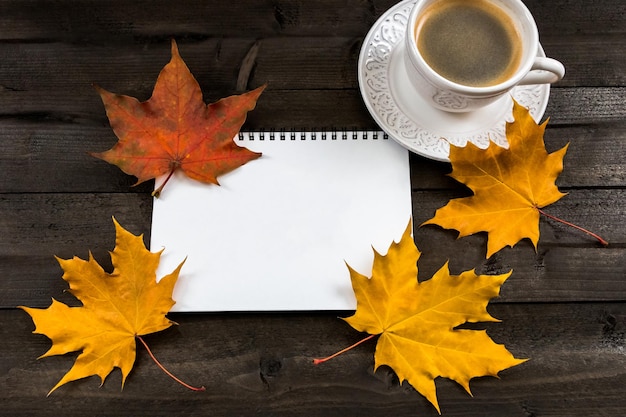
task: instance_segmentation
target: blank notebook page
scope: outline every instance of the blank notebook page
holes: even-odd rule
[[[354,310],[356,304],[346,263],[362,274],[371,276],[374,248],[384,255],[392,242],[400,239],[411,218],[411,198],[408,151],[379,132],[344,132],[334,135],[309,132],[283,135],[241,134],[234,141],[239,145],[263,153],[262,157],[218,178],[220,186],[204,184],[190,179],[177,172],[154,201],[150,249],[154,252],[164,248],[157,274],[158,279],[172,271],[186,258],[173,294],[176,304],[171,311],[263,311]]]

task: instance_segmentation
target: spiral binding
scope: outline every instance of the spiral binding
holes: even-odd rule
[[[239,141],[248,140],[252,141],[256,140],[261,141],[267,140],[272,141],[285,141],[289,140],[292,141],[301,140],[314,141],[319,140],[323,141],[330,140],[385,140],[389,139],[388,134],[382,131],[370,130],[350,130],[346,129],[336,130],[315,130],[299,131],[292,129],[288,131],[285,129],[271,129],[269,130],[261,129],[256,131],[239,132],[238,137]]]

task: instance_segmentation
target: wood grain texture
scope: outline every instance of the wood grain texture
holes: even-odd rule
[[[366,109],[359,92],[356,65],[364,37],[378,17],[397,2],[393,0],[242,0],[237,2],[170,0],[0,0],[0,277],[0,416],[250,416],[436,416],[435,410],[407,384],[400,385],[391,369],[372,370],[374,343],[366,344],[320,367],[311,366],[311,358],[332,353],[363,338],[338,318],[350,312],[176,314],[171,317],[181,325],[146,338],[157,356],[170,370],[190,383],[208,387],[205,393],[191,393],[168,379],[142,351],[123,391],[118,370],[99,389],[96,377],[70,383],[47,398],[46,393],[72,365],[74,354],[37,360],[51,345],[45,336],[31,334],[34,325],[18,305],[46,307],[52,297],[75,306],[54,256],[85,258],[90,250],[106,270],[111,268],[108,252],[114,245],[113,215],[126,228],[149,241],[152,207],[151,182],[132,188],[135,179],[87,153],[108,149],[116,142],[93,84],[144,100],[149,98],[159,71],[170,60],[170,39],[176,38],[180,52],[201,86],[206,102],[269,83],[243,129],[305,130],[330,128],[379,129]],[[622,1],[524,0],[536,19],[544,51],[566,64],[567,76],[552,87],[544,119],[550,118],[544,141],[551,152],[569,143],[564,170],[556,183],[568,195],[546,209],[549,213],[592,230],[611,242],[603,249],[592,238],[546,218],[540,220],[541,237],[536,251],[527,239],[485,260],[486,235],[480,234],[458,239],[456,231],[420,225],[451,198],[467,196],[469,191],[449,177],[450,165],[410,155],[415,242],[423,253],[419,263],[419,280],[427,279],[447,261],[454,274],[474,267],[480,273],[514,272],[488,310],[503,322],[478,325],[519,357],[530,357],[530,362],[501,373],[501,379],[479,378],[472,382],[473,399],[452,381],[436,380],[443,416],[577,417],[626,415],[626,340],[626,61],[626,4]]]
[[[195,384],[203,384],[208,390],[203,393],[188,392],[166,377],[150,360],[143,349],[138,349],[138,361],[121,393],[119,372],[114,372],[100,389],[98,379],[93,377],[65,386],[46,399],[45,394],[71,365],[72,355],[34,360],[50,347],[46,337],[29,334],[33,326],[25,312],[12,310],[2,313],[14,325],[2,327],[4,361],[0,369],[0,382],[12,389],[0,391],[4,416],[57,416],[61,405],[65,416],[110,415],[111,410],[124,410],[124,415],[150,415],[154,416],[185,415],[337,416],[350,415],[386,416],[436,416],[436,411],[407,384],[400,385],[392,372],[385,367],[373,372],[374,341],[320,366],[311,365],[312,358],[331,353],[359,340],[362,336],[332,314],[256,314],[172,315],[180,325],[146,338],[156,356],[180,376]],[[623,303],[575,304],[546,304],[493,305],[489,311],[503,322],[471,326],[486,329],[494,340],[503,343],[518,357],[531,359],[523,365],[501,372],[501,378],[477,378],[472,383],[473,399],[452,381],[437,379],[438,395],[443,414],[449,416],[516,416],[541,415],[560,416],[619,415],[623,405],[623,386],[626,381],[626,358],[623,354],[626,308]],[[20,392],[20,402],[15,402],[12,394]]]
[[[169,43],[164,41],[147,47],[132,44],[114,45],[92,45],[65,43],[0,43],[0,57],[3,71],[0,80],[0,95],[9,107],[1,109],[3,115],[33,111],[33,104],[40,104],[40,112],[58,99],[56,113],[69,113],[68,117],[83,117],[102,114],[99,98],[91,86],[95,83],[113,92],[135,96],[142,100],[148,99],[159,71],[169,60]],[[258,51],[248,85],[249,90],[264,83],[269,84],[267,93],[286,90],[341,90],[358,88],[356,65],[364,32],[361,36],[324,38],[314,37],[233,38],[212,37],[202,41],[190,43],[177,39],[181,55],[202,87],[207,102],[235,92],[241,64],[252,46],[257,45]],[[621,51],[625,46],[622,34],[607,38],[598,36],[561,38],[545,45],[548,54],[567,63],[567,73],[564,79],[555,85],[554,91],[569,87],[588,87],[588,101],[599,95],[592,87],[620,87],[626,77]],[[621,90],[609,90],[602,94],[619,95]],[[614,104],[623,112],[623,104],[616,100]]]
[[[278,34],[286,36],[339,36],[364,34],[379,16],[398,1],[392,0],[374,0],[370,1],[348,0],[340,2],[333,0],[320,0],[313,2],[301,0],[261,0],[253,2],[213,2],[200,4],[193,0],[184,0],[173,3],[167,0],[142,0],[129,3],[122,0],[96,2],[85,0],[58,2],[47,0],[27,0],[23,1],[1,0],[0,7],[3,11],[0,20],[0,39],[12,41],[33,41],[60,40],[99,43],[105,38],[110,42],[120,43],[158,41],[176,35],[194,40],[217,34],[227,37],[240,37],[251,34],[262,38]],[[626,8],[621,0],[607,0],[590,4],[572,0],[558,0],[547,3],[540,0],[528,0],[524,2],[534,16],[541,33],[547,35],[624,33],[623,20]]]
[[[102,122],[80,122],[38,121],[14,119],[0,122],[0,163],[7,172],[19,172],[20,175],[0,177],[0,190],[4,193],[35,192],[40,193],[63,192],[73,193],[92,192],[147,192],[152,185],[148,184],[132,187],[136,179],[125,174],[117,168],[90,156],[89,152],[103,151],[112,147],[116,139],[110,128]],[[619,187],[626,182],[626,160],[622,157],[623,144],[626,140],[626,122],[617,122],[554,126],[550,120],[545,136],[546,147],[550,153],[570,143],[564,161],[565,167],[556,184],[564,190],[583,187]],[[452,169],[449,164],[429,160],[412,154],[411,159],[411,182],[414,190],[446,189],[457,189],[459,184],[445,175]],[[375,126],[357,127],[379,129]]]
[[[541,238],[537,251],[525,240],[486,259],[486,234],[457,239],[457,232],[433,226],[417,226],[432,217],[436,209],[446,204],[449,199],[460,196],[457,191],[417,191],[413,193],[413,220],[415,224],[415,239],[419,249],[424,253],[420,260],[420,279],[427,279],[448,261],[453,274],[476,268],[479,273],[505,273],[512,269],[514,273],[503,290],[500,302],[541,301],[614,301],[626,298],[626,234],[614,225],[622,221],[626,213],[626,190],[609,189],[605,190],[574,190],[546,211],[592,230],[611,242],[609,248],[603,248],[593,239],[571,228],[547,219],[540,221]],[[40,194],[0,194],[0,234],[5,237],[0,244],[0,251],[5,261],[0,264],[0,275],[5,276],[0,297],[0,308],[24,305],[43,307],[48,305],[51,297],[61,297],[67,285],[59,278],[62,274],[54,255],[66,259],[76,256],[86,259],[89,250],[105,266],[111,265],[107,253],[114,247],[113,216],[132,233],[144,235],[149,243],[151,200],[149,193]],[[258,246],[264,245],[263,236],[258,236]]]

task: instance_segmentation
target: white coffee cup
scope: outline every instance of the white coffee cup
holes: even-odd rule
[[[418,48],[417,39],[419,35],[417,25],[425,10],[435,3],[442,3],[459,0],[417,0],[409,16],[405,39],[405,65],[408,76],[416,90],[432,107],[451,112],[465,112],[472,111],[492,103],[501,98],[517,85],[553,83],[562,79],[565,73],[565,67],[555,59],[538,56],[540,48],[537,26],[530,12],[520,0],[477,0],[490,3],[502,10],[513,24],[521,43],[519,63],[509,76],[493,85],[479,86],[466,85],[451,80],[439,74],[428,64]]]

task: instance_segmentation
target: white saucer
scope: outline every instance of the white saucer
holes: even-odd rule
[[[467,113],[451,113],[436,109],[427,104],[415,91],[404,68],[404,37],[409,14],[416,0],[404,0],[391,8],[374,24],[364,40],[358,63],[358,77],[361,93],[369,112],[382,129],[392,138],[411,151],[428,158],[443,161],[449,161],[449,145],[464,146],[469,141],[482,148],[488,147],[490,140],[503,147],[508,147],[505,132],[505,121],[512,121],[512,95],[522,106],[527,107],[535,120],[539,122],[545,111],[549,96],[550,84],[516,86],[509,95],[498,101],[476,111]],[[546,56],[540,46],[538,56]]]

